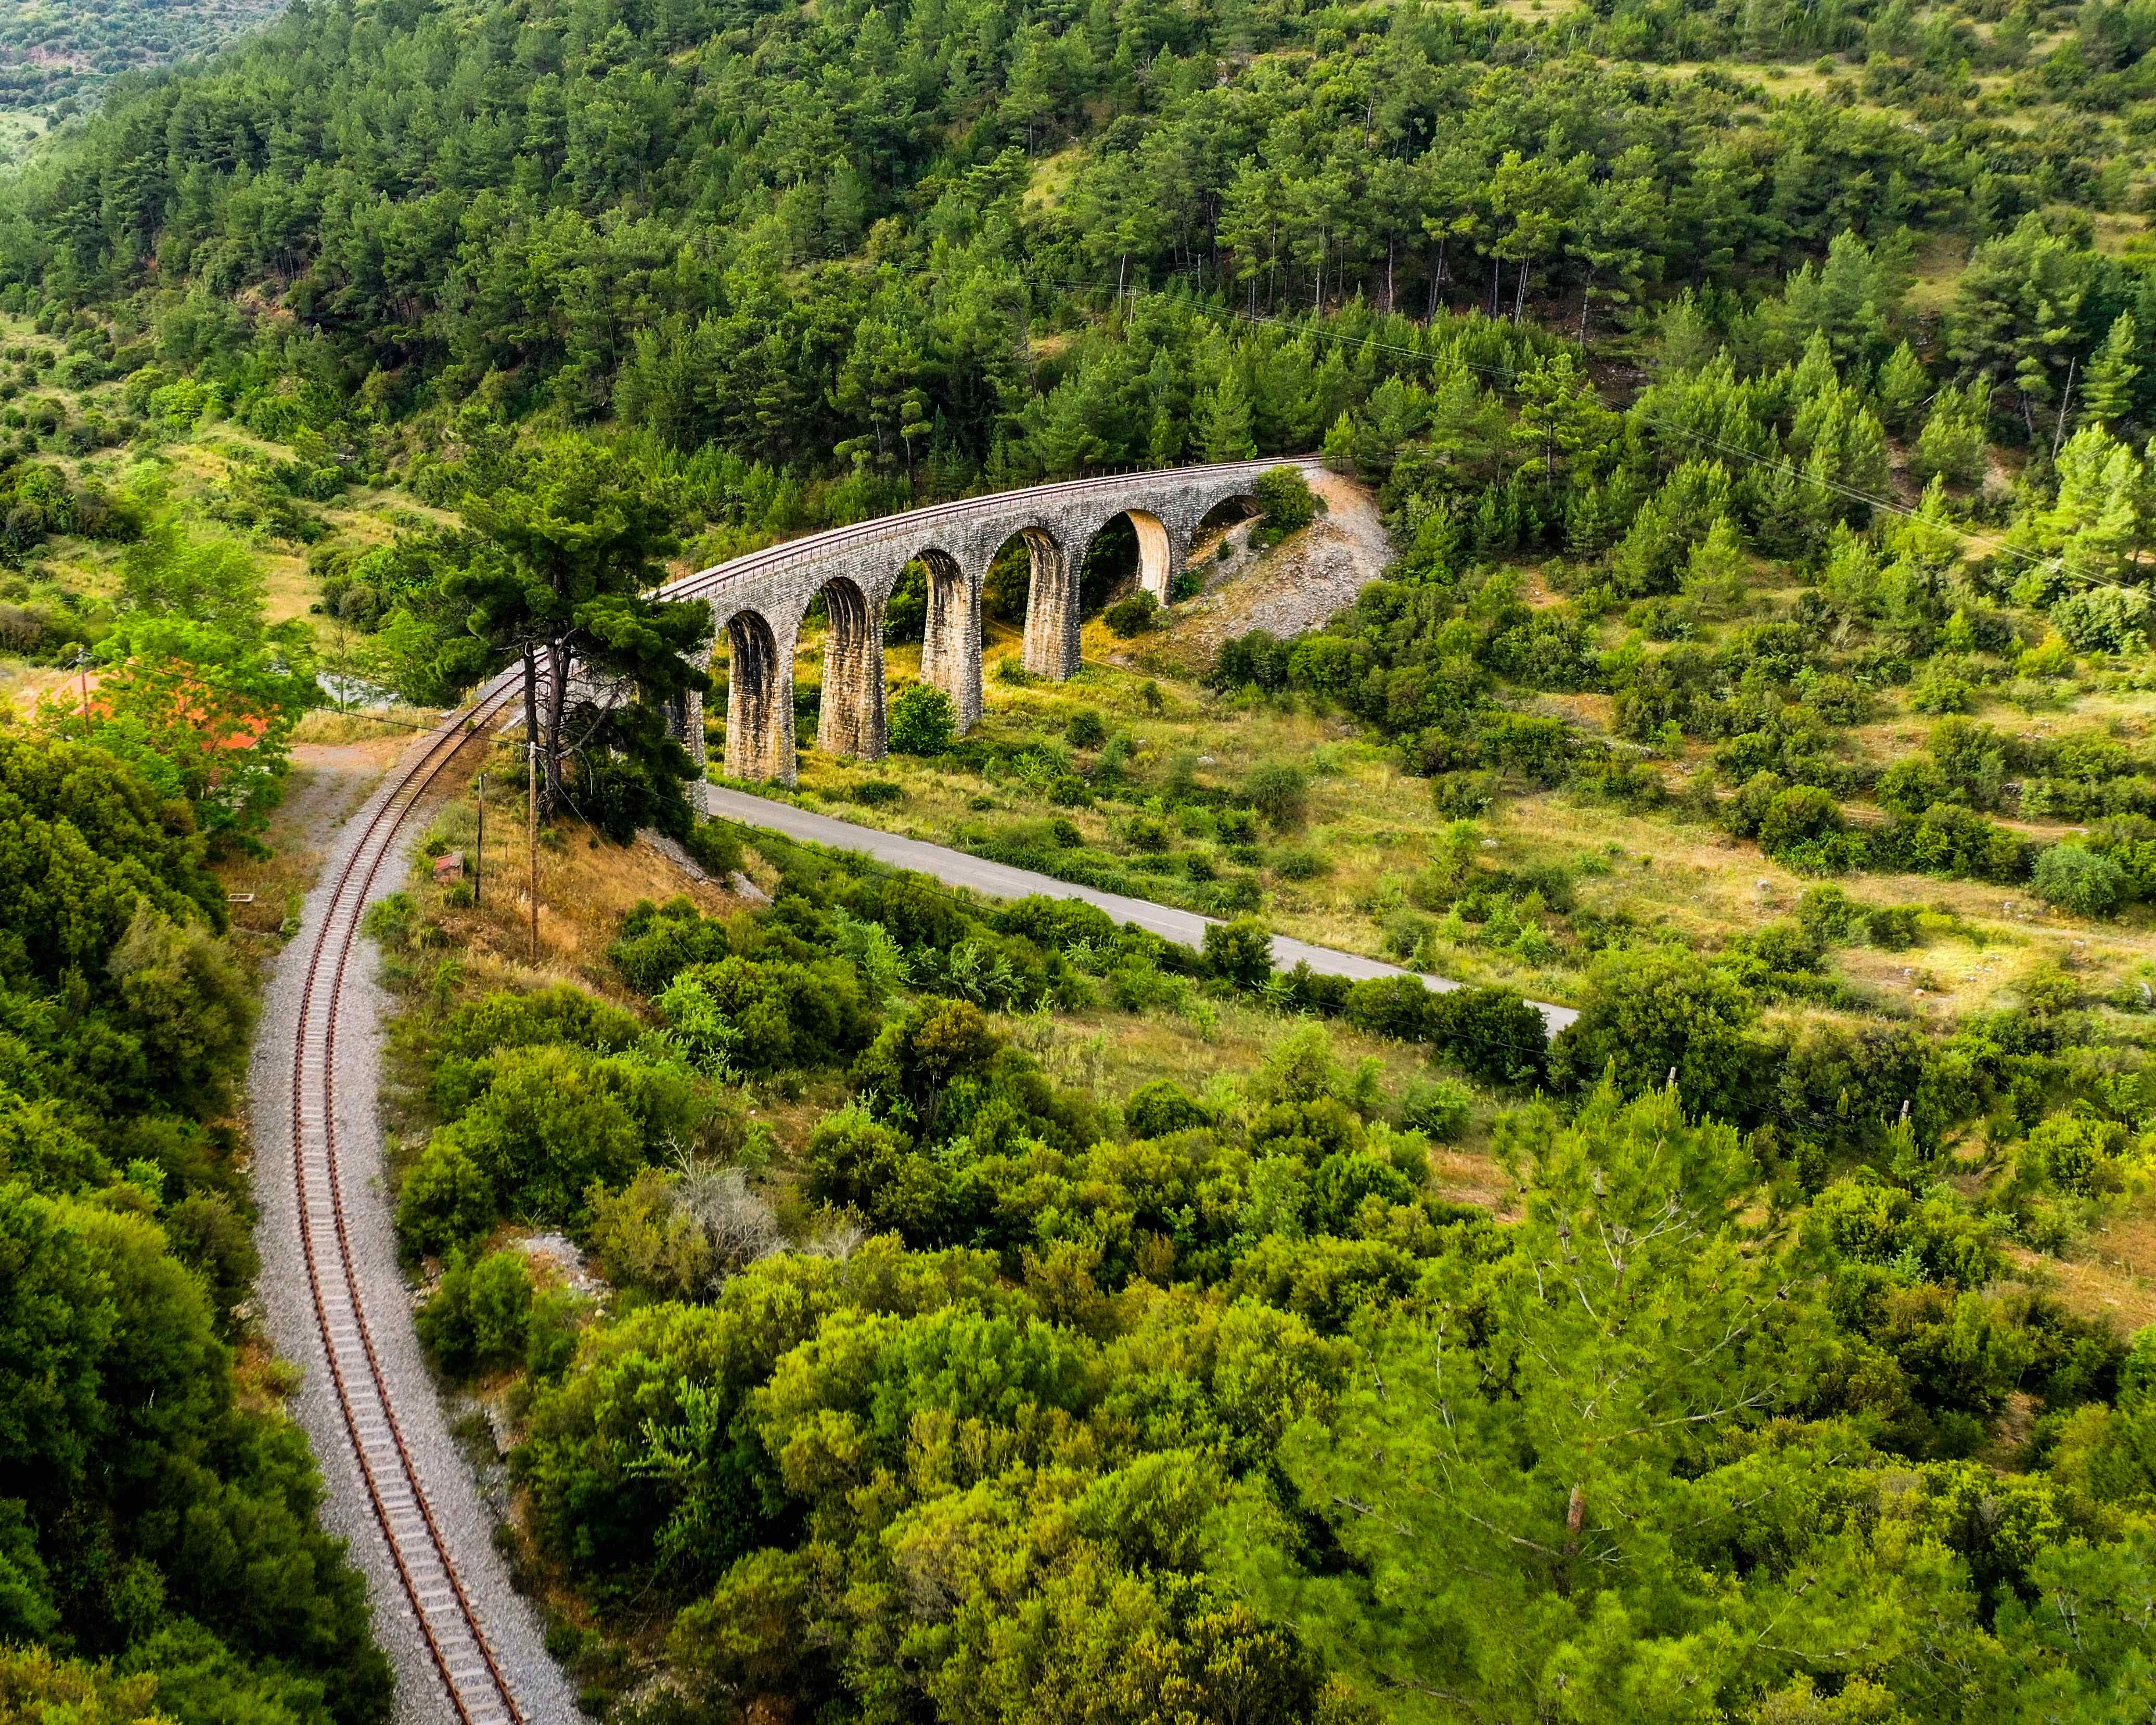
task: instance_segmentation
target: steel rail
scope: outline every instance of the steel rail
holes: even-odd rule
[[[376,1346],[348,1228],[336,1139],[336,1034],[344,978],[371,889],[411,810],[470,740],[508,703],[506,692],[491,691],[448,722],[405,768],[403,778],[381,799],[339,872],[306,972],[295,1024],[291,1115],[295,1208],[312,1303],[339,1412],[376,1521],[444,1688],[462,1725],[526,1725],[527,1717],[497,1659],[424,1489]]]

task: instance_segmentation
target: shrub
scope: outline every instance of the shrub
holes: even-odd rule
[[[1550,1055],[1548,1028],[1540,1011],[1512,990],[1497,988],[1462,988],[1432,996],[1433,1010],[1429,1040],[1434,1047],[1474,1077],[1491,1084],[1527,1084],[1538,1081]]]
[[[1276,874],[1285,880],[1301,881],[1319,878],[1329,872],[1331,865],[1327,859],[1315,849],[1303,847],[1282,850],[1275,859],[1273,866]]]
[[[1156,1080],[1132,1091],[1125,1106],[1125,1129],[1132,1139],[1152,1139],[1209,1125],[1212,1120],[1204,1107],[1179,1086],[1168,1080]]]
[[[1598,967],[1588,999],[1577,1020],[1558,1034],[1551,1051],[1553,1080],[1559,1089],[1590,1090],[1609,1072],[1622,1096],[1661,1088],[1674,1069],[1687,1111],[1736,1122],[1748,1117],[1758,1094],[1762,1064],[1750,1030],[1757,1007],[1739,983],[1685,953],[1651,950],[1614,954]]]
[[[1471,819],[1488,811],[1497,789],[1497,775],[1488,772],[1460,771],[1440,774],[1430,781],[1433,805],[1440,814],[1453,819]]]
[[[2055,1112],[2034,1128],[2016,1158],[2023,1178],[2075,1196],[2092,1196],[2118,1186],[2118,1161],[2128,1137],[2124,1126],[2080,1113]]]
[[[1255,916],[1244,916],[1228,922],[1209,925],[1202,944],[1204,965],[1209,973],[1245,988],[1254,988],[1264,983],[1273,973],[1270,933]]]
[[[1301,471],[1294,466],[1284,465],[1270,469],[1257,479],[1252,491],[1264,515],[1269,536],[1276,539],[1309,524],[1317,516],[1319,502]]]
[[[2124,870],[2114,858],[2072,844],[2061,843],[2045,849],[2037,855],[2033,873],[2034,887],[2047,901],[2082,916],[2094,917],[2109,915],[2126,896],[2127,881]]]
[[[2120,654],[2139,652],[2146,649],[2150,607],[2148,594],[2137,588],[2087,588],[2066,596],[2051,607],[2050,619],[2066,642],[2078,652]]]
[[[1065,726],[1065,737],[1073,747],[1081,749],[1096,748],[1106,739],[1106,723],[1097,709],[1086,706],[1079,708],[1070,716]]]
[[[1917,944],[1920,934],[1918,906],[1885,906],[1869,909],[1862,916],[1866,937],[1871,945],[1887,951],[1903,951]]]
[[[1912,686],[1910,694],[1911,705],[1918,711],[1938,715],[1969,712],[1974,702],[1974,690],[1964,678],[1935,665],[1928,668]]]
[[[1103,614],[1103,621],[1111,632],[1121,638],[1128,639],[1142,634],[1151,629],[1158,607],[1157,601],[1150,592],[1141,589],[1111,604]]]
[[[1245,793],[1251,807],[1278,832],[1301,827],[1307,815],[1306,781],[1301,769],[1290,762],[1270,762],[1255,768],[1245,779]]]
[[[645,1161],[647,1148],[690,1134],[695,1101],[688,1081],[681,1073],[627,1055],[593,1056],[578,1050],[552,1045],[509,1050],[492,1057],[490,1080],[471,1109],[436,1136],[463,1150],[487,1177],[503,1204],[534,1221],[565,1224],[580,1216],[585,1193],[596,1181],[619,1185]]]
[[[1414,1183],[1390,1162],[1368,1152],[1336,1152],[1322,1161],[1311,1182],[1313,1231],[1326,1234],[1347,1234],[1353,1229],[1358,1212],[1366,1200],[1373,1198],[1388,1205],[1411,1204],[1417,1194]]]
[[[1474,1093],[1464,1082],[1447,1076],[1431,1080],[1417,1080],[1409,1085],[1400,1100],[1403,1122],[1440,1142],[1452,1142],[1463,1132],[1471,1115]]]
[[[1151,854],[1165,853],[1171,846],[1173,839],[1165,824],[1157,817],[1148,814],[1138,814],[1132,817],[1126,826],[1125,831],[1127,840],[1135,849]]]
[[[866,780],[851,786],[845,793],[852,800],[866,807],[886,806],[899,802],[904,795],[902,787],[895,782],[882,780]]]
[[[521,1363],[529,1337],[534,1296],[528,1268],[521,1253],[505,1251],[490,1255],[473,1266],[459,1254],[447,1268],[438,1291],[417,1315],[416,1326],[421,1339],[451,1376]]]
[[[1252,685],[1270,692],[1286,688],[1291,646],[1260,629],[1221,644],[1216,653],[1214,664],[1205,680],[1209,687],[1226,691]]]
[[[1419,977],[1397,976],[1368,979],[1354,983],[1348,995],[1346,1017],[1359,1029],[1403,1041],[1420,1042],[1428,1040],[1439,1022],[1438,999]],[[1416,942],[1408,942],[1410,952]]]
[[[1774,855],[1842,830],[1845,822],[1839,806],[1830,793],[1814,786],[1794,786],[1774,795],[1760,819],[1759,837],[1763,848]]]
[[[698,821],[693,824],[682,843],[692,858],[708,874],[722,880],[742,866],[742,840],[731,829],[713,821]]]
[[[407,1250],[418,1256],[444,1256],[471,1243],[490,1230],[498,1212],[492,1183],[462,1146],[452,1139],[437,1136],[406,1175],[399,1197],[396,1219],[398,1235]]]
[[[947,749],[956,732],[956,711],[949,696],[932,684],[916,682],[901,691],[891,705],[888,726],[888,744],[896,752],[926,757],[939,756]]]

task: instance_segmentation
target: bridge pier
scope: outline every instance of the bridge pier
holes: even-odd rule
[[[685,748],[695,767],[695,778],[685,790],[691,809],[700,815],[708,813],[704,798],[709,751],[704,729],[704,699],[701,692],[691,690],[670,701],[667,716],[669,733]]]
[[[932,550],[921,557],[928,571],[928,604],[921,657],[922,679],[944,691],[953,702],[957,732],[963,734],[980,721],[983,709],[981,586],[978,576],[969,578],[949,555]]]
[[[825,644],[818,742],[820,750],[870,762],[883,759],[887,752],[883,639],[885,602],[870,600],[851,580],[838,579],[824,589],[830,623]]]
[[[726,772],[732,778],[776,780],[791,786],[798,778],[793,717],[793,658],[799,620],[784,624],[783,635],[757,613],[742,611],[727,623],[732,660],[729,681]]]
[[[1188,536],[1176,536],[1158,516],[1145,510],[1133,509],[1126,512],[1135,531],[1139,549],[1138,585],[1163,606],[1168,603],[1174,575],[1181,570],[1188,551]]]
[[[1023,531],[1031,560],[1031,574],[1023,649],[1024,667],[1033,675],[1058,682],[1070,679],[1080,665],[1080,629],[1079,556],[1069,552],[1044,530],[1029,526]]]

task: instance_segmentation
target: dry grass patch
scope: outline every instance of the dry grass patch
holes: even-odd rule
[[[2041,1258],[2026,1252],[2015,1255],[2022,1271],[2079,1314],[2109,1322],[2123,1337],[2156,1322],[2156,1202],[2141,1198],[2097,1224],[2085,1240],[2061,1259]]]

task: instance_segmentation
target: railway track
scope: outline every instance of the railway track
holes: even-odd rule
[[[531,1717],[498,1659],[426,1489],[385,1370],[352,1242],[338,1138],[338,1029],[344,985],[370,894],[413,809],[470,740],[484,734],[511,697],[492,691],[428,738],[401,766],[386,795],[377,793],[337,874],[308,956],[294,1033],[290,1117],[295,1209],[314,1320],[328,1364],[332,1394],[375,1521],[449,1707],[462,1725],[526,1725]]]
[[[409,1308],[358,1238],[382,1218],[353,1214],[352,1191],[364,1192],[371,1171],[340,1160],[339,1119],[374,1106],[371,1064],[364,1084],[340,1070],[339,1031],[365,910],[402,851],[400,840],[429,792],[470,742],[486,737],[519,703],[521,686],[512,671],[485,685],[475,700],[417,743],[359,813],[357,833],[341,834],[326,886],[318,886],[299,949],[286,957],[300,968],[289,1066],[291,1202],[314,1339],[326,1360],[333,1423],[357,1470],[363,1518],[375,1527],[439,1692],[434,1697],[400,1694],[400,1717],[409,1721],[454,1718],[463,1725],[566,1725],[570,1710],[558,1686],[536,1702],[513,1676],[488,1624],[488,1600],[465,1574],[479,1554],[453,1550],[460,1533],[429,1495],[422,1445],[408,1435],[410,1409],[398,1405],[399,1371],[384,1358],[393,1348],[409,1352]],[[708,598],[782,561],[842,549],[856,540],[890,531],[889,516],[777,546],[670,583],[661,591],[679,599]],[[977,497],[910,512],[923,530],[997,501]],[[1067,495],[1123,482],[1115,475],[1037,489]],[[285,1082],[264,1050],[258,1058],[258,1076]]]

